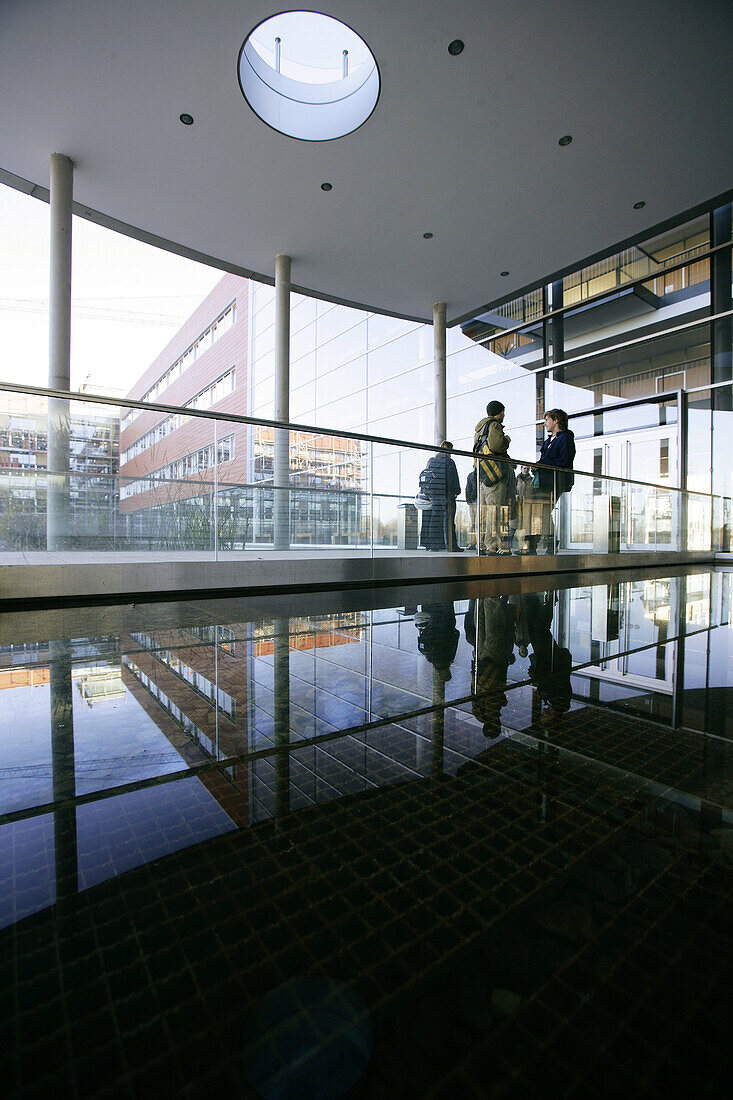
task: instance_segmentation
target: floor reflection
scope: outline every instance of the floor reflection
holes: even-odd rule
[[[483,1095],[519,1084],[526,1093],[571,1064],[578,1091],[651,1090],[667,1065],[684,1074],[685,1058],[665,1032],[649,1057],[653,1031],[688,1017],[707,1021],[717,1003],[729,917],[733,767],[730,661],[732,573],[688,573],[677,576],[601,577],[553,588],[517,581],[468,589],[407,590],[391,601],[389,592],[311,598],[312,611],[287,615],[282,600],[205,601],[116,610],[70,609],[51,623],[29,613],[0,644],[0,969],[9,995],[13,1089],[29,1096],[45,1072],[49,1089],[91,1096],[113,1086],[137,1096],[160,1070],[175,1090],[245,1087],[239,1048],[248,1018],[268,992],[305,974],[319,975],[363,998],[375,1028],[369,1064],[349,1095]],[[36,1058],[45,1043],[64,1047],[63,1059]],[[710,1045],[709,1071],[722,1074],[723,1057]],[[93,1034],[92,1046],[76,1048],[75,1032]],[[672,1021],[659,990],[672,997],[677,1016]],[[198,1062],[181,1046],[189,1031]],[[494,1066],[490,1088],[484,1075],[487,1058]],[[601,1067],[614,1087],[597,1086]],[[700,1058],[709,1039],[696,1031]],[[86,966],[93,994],[84,1000]]]

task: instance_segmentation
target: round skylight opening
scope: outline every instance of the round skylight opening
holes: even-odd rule
[[[301,140],[322,141],[343,137],[361,126],[373,112],[379,96],[380,80],[376,61],[363,39],[344,23],[327,15],[308,11],[288,11],[269,17],[254,28],[245,40],[239,54],[238,73],[241,90],[248,104],[261,120],[281,133]]]

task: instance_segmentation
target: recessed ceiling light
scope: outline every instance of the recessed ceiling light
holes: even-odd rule
[[[332,190],[332,184],[329,182],[323,182],[321,185],[321,189],[324,191],[328,192]]]
[[[434,235],[433,234],[432,232],[427,232],[423,234],[423,238],[427,240],[428,239],[432,239]]]
[[[643,209],[646,205],[645,201],[639,201],[635,203],[634,204],[633,208],[637,210]]]
[[[572,143],[573,139],[571,135],[565,135],[560,138],[558,142],[559,146],[563,147],[567,146]]]
[[[179,117],[181,123],[188,126],[192,125],[194,121],[193,117],[187,113],[182,113]]]
[[[509,271],[505,270],[504,270],[500,272],[501,277],[507,277],[510,273]]]
[[[455,39],[450,42],[448,46],[448,51],[451,56],[458,56],[464,49],[464,42],[459,39]]]

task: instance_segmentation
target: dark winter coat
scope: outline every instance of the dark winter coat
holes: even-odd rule
[[[548,436],[543,443],[540,451],[539,462],[545,465],[552,466],[572,472],[573,463],[576,452],[574,434],[571,430],[567,429],[559,432],[554,436]],[[540,490],[550,491],[556,486],[557,496],[573,487],[574,477],[572,473],[553,475],[551,470],[538,469]]]

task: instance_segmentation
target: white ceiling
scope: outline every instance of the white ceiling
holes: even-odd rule
[[[47,189],[49,153],[64,152],[74,160],[77,208],[212,259],[226,268],[271,278],[277,252],[291,254],[293,284],[314,294],[427,320],[434,301],[446,300],[449,321],[721,194],[733,186],[731,3],[727,0],[340,0],[316,6],[353,27],[370,46],[380,67],[383,88],[375,112],[359,130],[334,142],[301,142],[272,131],[251,112],[237,85],[237,57],[252,26],[283,8],[270,0],[1,0],[0,16],[0,179]],[[446,45],[458,36],[467,44],[461,56],[449,57]],[[194,115],[193,127],[179,123],[181,111]],[[557,145],[564,133],[575,139],[566,149]]]

